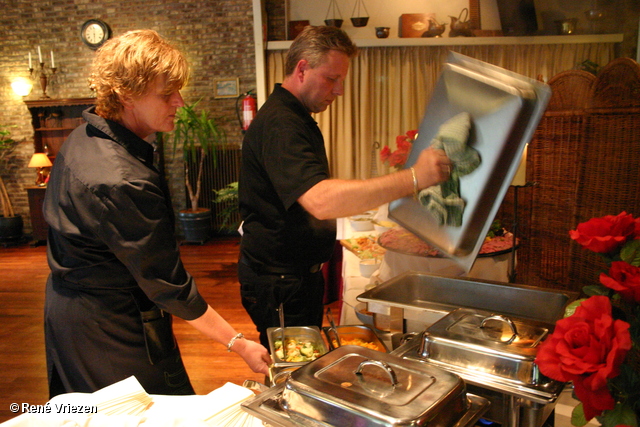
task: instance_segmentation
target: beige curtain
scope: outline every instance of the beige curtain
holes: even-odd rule
[[[587,59],[604,67],[614,56],[614,43],[587,43],[582,44],[459,46],[385,47],[361,48],[359,54],[352,62],[343,97],[338,98],[329,109],[315,117],[324,135],[332,176],[343,179],[364,178],[389,172],[387,168],[380,163],[375,143],[388,144],[395,150],[395,137],[409,130],[418,128],[443,64],[451,50],[501,67],[532,78],[542,77],[547,79],[562,71],[572,69]],[[267,57],[268,65],[267,82],[270,92],[274,83],[283,81],[286,51],[269,51]]]

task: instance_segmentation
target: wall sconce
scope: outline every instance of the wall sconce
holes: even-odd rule
[[[19,96],[24,97],[30,94],[33,86],[32,82],[28,79],[23,77],[18,77],[10,84],[15,94]]]
[[[35,153],[32,157],[27,167],[37,168],[37,178],[35,184],[38,186],[46,186],[46,177],[44,172],[44,168],[51,167],[52,163],[48,157],[45,153]]]

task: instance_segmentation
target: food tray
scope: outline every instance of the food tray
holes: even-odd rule
[[[421,151],[428,147],[442,124],[459,113],[466,112],[471,115],[472,123],[468,144],[479,152],[481,159],[479,167],[471,173],[460,178],[460,194],[466,203],[461,227],[442,225],[416,200],[409,196],[389,203],[389,218],[437,248],[457,263],[467,272],[471,269],[493,220],[516,173],[526,145],[530,140],[545,109],[551,94],[547,85],[500,68],[456,53],[451,53],[434,90],[405,167],[409,167],[415,163]]]
[[[319,349],[321,355],[327,353],[328,349],[323,339],[319,328],[315,326],[307,326],[303,327],[285,327],[284,330],[285,339],[308,340],[312,342],[315,347]],[[297,366],[301,366],[309,362],[308,361],[300,362],[288,362],[281,360],[277,357],[275,342],[281,339],[281,327],[272,327],[267,329],[270,351],[274,362],[272,366],[279,368]]]
[[[347,345],[354,344],[348,341],[350,340],[359,339],[365,342],[372,344],[371,348],[382,352],[388,352],[388,348],[380,339],[373,330],[373,329],[365,325],[342,325],[335,328],[341,340],[341,345]],[[324,327],[323,329],[331,351],[338,347],[333,344],[335,337],[332,327]]]

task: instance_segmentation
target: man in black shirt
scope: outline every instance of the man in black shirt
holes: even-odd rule
[[[316,27],[308,26],[293,42],[286,59],[284,82],[276,87],[258,113],[245,135],[239,189],[240,212],[243,220],[239,275],[243,305],[259,330],[261,342],[268,345],[267,328],[279,325],[277,309],[283,304],[286,326],[322,326],[324,283],[320,266],[330,258],[336,239],[335,219],[363,212],[448,179],[450,162],[442,150],[426,149],[412,168],[388,175],[366,180],[347,180],[331,179],[322,134],[311,114],[324,111],[342,92],[350,60],[358,51],[344,31],[333,27]]]

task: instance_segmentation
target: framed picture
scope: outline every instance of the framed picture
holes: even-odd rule
[[[225,78],[221,79],[214,79],[214,98],[231,98],[239,96],[239,78]]]

